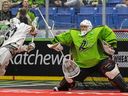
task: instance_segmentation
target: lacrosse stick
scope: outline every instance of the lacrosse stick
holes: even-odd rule
[[[35,37],[35,36],[33,36],[31,41],[33,44]]]
[[[78,65],[72,60],[71,59],[71,55],[70,54],[65,56],[64,55],[62,67],[63,74],[64,72],[65,77],[72,78],[73,78],[79,75],[80,71],[80,69]]]
[[[38,27],[38,23],[39,17],[35,17],[35,18],[32,22],[32,26],[34,26],[36,31],[37,31]],[[31,41],[33,44],[35,37],[35,36],[33,36]]]
[[[54,26],[51,27],[53,28],[50,27],[44,17],[39,8],[36,8],[40,14],[43,20],[46,25],[46,26],[50,32],[53,38],[54,37],[55,37],[54,33],[52,31]],[[62,55],[63,57],[64,55],[62,51],[60,51]],[[51,31],[51,29],[52,29],[52,30]]]
[[[42,13],[39,8],[36,8],[36,9],[40,14],[43,20],[46,25],[46,26],[54,38],[54,35],[51,29],[54,29],[50,27],[44,17]],[[52,27],[54,27],[53,25]],[[54,22],[53,21],[53,23],[54,23]]]
[[[69,78],[73,78],[77,76],[78,74],[79,76],[80,70],[80,69],[78,65],[72,60],[71,61],[71,57],[68,55],[69,56],[64,56],[64,53],[61,51],[60,50],[62,57],[63,55],[63,60],[62,69],[65,77]],[[44,17],[39,8],[37,8],[37,9],[40,14],[46,25],[46,26],[52,35],[54,38],[55,36],[53,32],[52,33],[53,28],[50,27]],[[52,30],[51,31],[51,29],[52,29]],[[49,48],[49,45],[48,46]],[[70,58],[67,58],[68,57]]]

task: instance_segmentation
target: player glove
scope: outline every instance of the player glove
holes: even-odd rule
[[[35,44],[36,43],[32,42],[30,43],[29,43],[27,52],[29,52],[35,49]]]
[[[62,51],[63,50],[63,46],[59,43],[54,43],[56,44],[47,44],[48,47],[57,51]]]
[[[38,26],[38,21],[39,17],[35,17],[35,18],[32,22],[32,27],[33,25],[36,29]]]

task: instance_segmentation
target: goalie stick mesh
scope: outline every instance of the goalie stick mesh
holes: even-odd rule
[[[80,70],[79,66],[73,61],[74,60],[68,59],[64,57],[62,67],[63,72],[65,76],[65,77],[72,78],[76,77],[78,74],[79,76]]]

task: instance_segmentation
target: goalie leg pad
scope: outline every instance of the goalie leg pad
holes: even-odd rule
[[[102,63],[101,71],[102,69],[102,71],[114,85],[117,85],[115,86],[119,88],[121,92],[128,92],[128,87],[120,73],[119,69],[118,68],[117,64],[115,64],[115,62],[113,60],[110,59],[106,60]]]
[[[118,68],[116,63],[115,66],[112,70],[105,73],[106,76],[111,79],[115,78],[119,73],[120,73]]]
[[[110,79],[113,79],[114,78],[120,73],[118,68],[117,64],[114,63],[116,62],[112,61],[114,60],[109,59],[105,60],[102,64],[102,67],[101,68],[102,72]]]

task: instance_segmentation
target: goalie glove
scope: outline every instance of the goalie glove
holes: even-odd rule
[[[56,44],[47,44],[47,46],[51,49],[53,49],[57,51],[62,51],[63,50],[63,46],[59,43],[54,43]]]
[[[109,55],[114,55],[115,51],[112,46],[107,43],[106,41],[102,41],[102,45],[105,52],[106,53]]]

